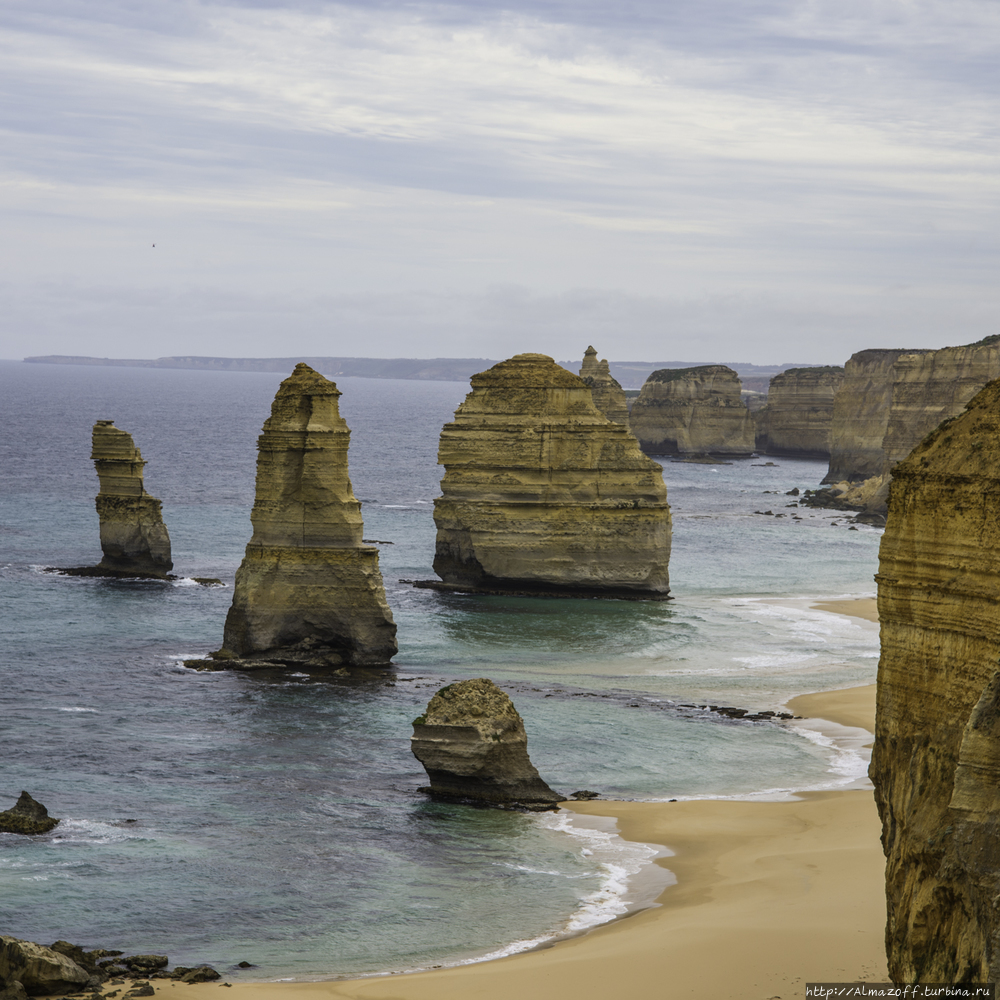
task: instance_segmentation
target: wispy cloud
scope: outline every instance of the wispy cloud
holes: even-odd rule
[[[309,338],[324,309],[367,334],[370,354],[399,353],[396,321],[387,325],[378,302],[409,302],[412,354],[442,354],[455,325],[491,355],[505,354],[518,335],[489,322],[473,303],[497,303],[496,288],[518,288],[522,307],[500,310],[551,352],[580,333],[575,301],[599,301],[632,329],[601,350],[613,356],[678,354],[655,342],[666,317],[719,314],[724,320],[692,323],[726,356],[747,355],[746,329],[755,328],[752,352],[762,360],[784,360],[784,345],[803,344],[796,360],[832,361],[883,341],[888,312],[929,346],[964,338],[903,317],[964,316],[972,340],[995,299],[998,154],[997,8],[991,2],[918,0],[653,3],[370,4],[60,3],[9,4],[0,19],[0,81],[8,111],[1,122],[0,196],[5,212],[0,252],[16,305],[3,331],[7,356],[54,350],[101,354],[118,317],[133,322],[147,303],[148,354],[173,353],[182,323],[197,329],[206,353],[246,353],[207,301],[227,302],[235,315],[267,316],[289,308]],[[56,314],[48,303],[76,295],[105,297],[100,324],[89,307]],[[362,295],[347,312],[331,303]]]

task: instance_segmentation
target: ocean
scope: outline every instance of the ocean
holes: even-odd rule
[[[812,609],[815,600],[873,595],[880,531],[864,526],[852,531],[837,512],[789,508],[791,488],[815,488],[826,469],[820,462],[762,458],[712,466],[664,461],[664,475],[674,519],[670,603],[454,595],[414,589],[400,580],[432,578],[437,436],[469,388],[461,383],[339,378],[341,410],[351,428],[350,473],[370,540],[375,538],[401,649],[391,669],[334,676],[195,672],[181,662],[219,647],[234,574],[250,536],[257,439],[281,374],[35,365],[0,361],[0,590],[4,636],[0,654],[0,810],[26,788],[63,822],[36,839],[0,833],[0,932],[33,940],[167,954],[175,965],[212,964],[229,979],[341,978],[433,967],[507,954],[595,925],[649,902],[671,879],[650,863],[658,848],[620,840],[611,821],[574,821],[567,812],[529,815],[430,802],[417,790],[427,778],[409,749],[410,724],[440,685],[486,675],[506,689],[526,722],[531,758],[549,785],[566,793],[588,788],[610,798],[783,797],[797,790],[856,786],[866,780],[862,733],[844,727],[735,721],[706,710],[707,704],[774,710],[800,693],[874,682],[878,653],[877,625]],[[98,418],[131,432],[146,461],[146,490],[162,500],[178,580],[149,582],[73,578],[44,572],[45,567],[91,565],[101,559],[89,432]],[[219,577],[224,587],[199,587],[193,577]]]

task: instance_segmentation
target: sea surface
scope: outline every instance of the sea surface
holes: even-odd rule
[[[235,572],[250,536],[257,436],[282,376],[274,374],[34,365],[0,361],[0,621],[0,809],[26,788],[63,822],[37,839],[0,833],[0,932],[47,943],[59,938],[90,946],[168,954],[175,964],[211,963],[229,978],[274,979],[354,976],[432,967],[506,954],[610,919],[663,888],[648,877],[655,848],[619,840],[611,822],[583,825],[564,812],[537,816],[429,802],[418,790],[426,777],[409,749],[410,723],[440,686],[459,678],[488,676],[507,689],[525,720],[532,760],[553,788],[631,799],[786,795],[796,789],[842,787],[865,780],[859,732],[811,725],[736,722],[703,708],[708,704],[775,710],[796,694],[874,682],[878,651],[877,625],[812,609],[815,600],[872,595],[880,531],[850,529],[841,514],[788,507],[791,488],[815,488],[826,469],[820,462],[756,459],[716,465],[667,462],[663,468],[674,519],[670,603],[460,596],[413,588],[399,581],[433,578],[433,498],[438,495],[437,436],[469,388],[459,383],[342,378],[341,410],[352,430],[350,472],[369,538],[379,540],[381,565],[401,647],[393,669],[340,676],[195,672],[180,661],[219,648]],[[96,419],[110,419],[133,435],[146,461],[146,490],[162,500],[178,580],[164,583],[70,578],[43,569],[94,564],[101,558],[89,435]],[[193,577],[219,577],[225,586],[200,587]]]

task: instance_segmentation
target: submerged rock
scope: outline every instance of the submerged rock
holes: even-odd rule
[[[522,719],[508,696],[489,679],[480,678],[459,682],[442,688],[431,700],[424,715],[415,720],[411,745],[413,753],[425,768],[431,783],[426,791],[438,798],[534,810],[554,809],[563,798],[543,782],[528,756],[526,735]]]
[[[435,501],[436,545],[434,568],[446,587],[484,592],[567,594],[667,599],[671,522],[661,467],[644,455],[626,425],[611,421],[595,407],[589,386],[542,354],[520,354],[472,378],[472,391],[442,431],[438,460],[445,468],[441,497]]]
[[[112,420],[98,420],[92,431],[92,456],[101,486],[95,503],[100,521],[100,536],[103,558],[97,566],[65,569],[61,572],[79,576],[138,577],[166,579],[172,567],[170,539],[161,514],[161,502],[144,490],[143,471],[145,463],[130,434],[115,427]]]
[[[644,451],[653,454],[692,456],[718,456],[749,457],[755,449],[754,419],[741,398],[741,382],[736,372],[724,365],[708,365],[679,369],[663,369],[655,371],[648,377],[632,407],[629,424]]]
[[[996,981],[1000,975],[1000,754],[1000,614],[1000,383],[998,379],[979,392],[961,416],[943,423],[894,468],[877,580],[882,649],[878,675],[876,739],[870,772],[883,825],[883,845],[886,853],[887,943],[889,974],[894,982],[970,983]]]
[[[811,458],[828,458],[830,454],[830,436],[835,396],[844,378],[844,368],[828,366],[788,369],[773,377],[770,382],[766,406],[755,414],[756,450],[762,454]]]
[[[628,426],[629,414],[625,393],[621,386],[611,374],[608,360],[598,360],[596,351],[593,346],[589,346],[585,353],[579,375],[590,388],[595,406],[611,420]]]
[[[362,515],[349,480],[347,456],[350,432],[339,412],[337,386],[305,364],[298,364],[293,374],[282,382],[259,440],[255,504],[251,515],[254,531],[236,575],[233,600],[225,625],[223,649],[213,656],[233,666],[253,666],[255,660],[273,666],[386,665],[397,650],[396,629],[385,595],[376,547],[362,544]]]
[[[0,832],[34,835],[45,833],[54,828],[61,820],[49,816],[46,807],[32,798],[28,791],[22,791],[15,805],[9,810],[0,813]]]
[[[0,981],[20,983],[29,996],[61,995],[78,991],[90,981],[90,974],[71,959],[54,950],[29,941],[20,940],[9,936],[0,936]]]

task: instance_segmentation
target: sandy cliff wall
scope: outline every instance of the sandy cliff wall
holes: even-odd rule
[[[661,598],[667,596],[671,522],[661,467],[645,456],[627,426],[609,420],[595,406],[589,386],[542,354],[521,354],[471,378],[472,391],[442,431],[438,460],[445,468],[441,497],[434,502],[437,537],[434,569],[446,584],[476,590],[569,592]]]
[[[878,677],[876,741],[871,770],[883,824],[883,843],[887,857],[888,949],[890,974],[896,982],[995,981],[1000,973],[1000,683],[1000,383],[994,381],[977,395],[966,412],[932,433],[894,470],[877,580],[883,646]]]
[[[770,382],[766,406],[755,414],[756,438],[756,449],[765,454],[817,458],[828,458],[830,453],[830,436],[835,396],[844,379],[844,368],[831,366],[812,368],[792,368],[773,377]]]
[[[681,369],[662,369],[649,376],[631,410],[630,426],[644,451],[652,454],[748,456],[755,450],[754,418],[740,397],[742,383],[734,370],[720,364]]]
[[[217,657],[258,658],[286,665],[384,664],[396,651],[395,626],[386,600],[375,547],[362,544],[362,515],[348,476],[347,453],[351,433],[339,412],[337,386],[301,362],[290,377],[282,382],[259,440],[255,503],[251,516],[254,532],[236,576],[232,606],[226,620],[223,649]]]

